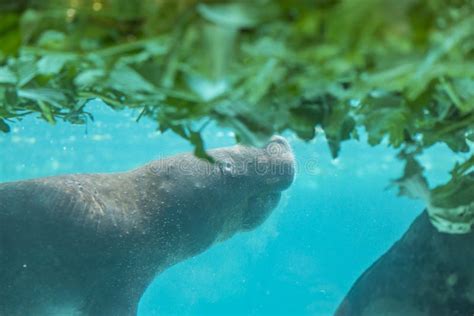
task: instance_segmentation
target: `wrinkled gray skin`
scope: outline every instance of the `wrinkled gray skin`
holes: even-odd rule
[[[239,146],[209,151],[218,163],[212,165],[188,153],[150,163],[138,169],[123,173],[69,175],[0,184],[0,315],[93,315],[108,316],[135,315],[140,297],[156,275],[172,265],[204,251],[216,242],[224,240],[238,232],[251,230],[261,224],[276,206],[280,198],[280,192],[289,187],[294,178],[294,158],[288,143],[282,137],[274,137],[264,149]]]
[[[469,316],[474,315],[474,232],[456,235],[438,232],[430,221],[426,210],[418,217],[400,240],[385,254],[360,276],[337,310],[335,316]]]

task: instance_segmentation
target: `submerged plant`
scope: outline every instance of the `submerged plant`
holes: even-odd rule
[[[92,0],[48,1],[26,0],[13,2],[0,0],[0,131],[8,132],[13,121],[34,113],[53,124],[60,119],[79,125],[94,116],[83,109],[88,100],[99,98],[114,109],[130,108],[140,110],[137,120],[144,116],[153,119],[161,131],[170,130],[192,142],[197,156],[206,157],[201,131],[212,121],[233,129],[239,141],[252,144],[262,143],[273,134],[290,130],[306,141],[317,137],[316,130],[323,130],[333,157],[338,155],[341,142],[358,137],[357,130],[366,129],[369,145],[384,143],[400,150],[400,158],[406,161],[405,175],[396,181],[401,193],[425,199],[433,222],[440,230],[453,233],[468,232],[474,223],[474,188],[472,143],[474,139],[474,2],[469,0],[352,0],[202,1],[192,0],[162,1]],[[430,190],[416,157],[435,143],[445,143],[454,153],[464,153],[465,160],[453,165],[451,181]]]

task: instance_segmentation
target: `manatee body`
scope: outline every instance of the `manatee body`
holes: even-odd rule
[[[385,254],[360,276],[341,304],[336,312],[336,316],[463,316],[473,315],[474,311],[474,233],[454,235],[438,232],[430,221],[426,210],[418,217],[400,240]]]
[[[277,135],[263,148],[237,146],[210,151],[214,164],[198,159],[190,153],[152,162],[138,169],[123,173],[69,175],[0,184],[0,315],[17,316],[40,315],[93,315],[108,316],[135,315],[140,297],[157,274],[174,264],[202,252],[216,242],[227,239],[237,232],[251,230],[263,222],[278,203],[281,192],[291,185],[294,175],[294,157],[287,141]]]

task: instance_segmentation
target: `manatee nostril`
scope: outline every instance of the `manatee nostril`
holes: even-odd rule
[[[280,136],[273,136],[268,143],[265,148],[266,153],[271,156],[274,157],[278,157],[289,152],[291,152],[291,147],[285,138],[284,138]]]
[[[291,148],[288,141],[283,137],[278,135],[275,135],[270,138],[270,143],[277,143],[285,147],[285,149],[290,150]]]

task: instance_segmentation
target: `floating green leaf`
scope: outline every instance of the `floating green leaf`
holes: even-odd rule
[[[0,119],[0,131],[7,133],[10,131],[10,128],[8,124],[2,119]]]
[[[470,0],[445,1],[437,0],[390,0],[242,1],[236,0],[217,2],[213,0],[153,1],[112,0],[102,2],[101,10],[93,10],[92,1],[25,1],[4,3],[0,11],[0,130],[7,133],[16,120],[29,113],[37,113],[51,124],[60,119],[73,123],[83,123],[90,115],[83,110],[86,101],[98,97],[114,109],[129,108],[142,110],[141,115],[155,120],[160,130],[170,130],[192,143],[200,157],[206,157],[201,131],[189,128],[199,122],[210,120],[233,130],[237,139],[249,144],[262,144],[273,134],[290,130],[306,141],[317,137],[316,131],[323,130],[333,157],[337,156],[344,141],[357,138],[357,130],[366,129],[370,145],[384,144],[401,149],[410,163],[405,175],[397,182],[403,194],[419,187],[434,210],[432,218],[448,228],[450,219],[464,232],[471,219],[452,215],[450,210],[468,207],[474,200],[469,194],[470,182],[467,174],[459,175],[454,167],[452,179],[443,186],[429,189],[421,169],[417,170],[413,162],[419,153],[437,143],[444,143],[454,152],[472,156],[474,136],[474,2]]]

